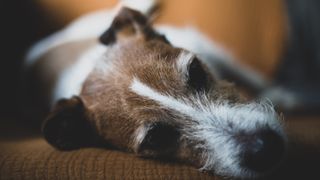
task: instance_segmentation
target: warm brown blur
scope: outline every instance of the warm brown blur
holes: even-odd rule
[[[265,75],[269,76],[272,75],[283,50],[286,33],[286,23],[285,11],[283,1],[275,0],[262,1],[250,0],[224,1],[218,0],[163,0],[163,7],[160,18],[158,22],[161,23],[179,25],[187,25],[191,24],[197,26],[211,37],[222,44],[227,48],[241,61],[260,71]],[[37,1],[53,19],[58,24],[63,25],[84,13],[97,9],[114,6],[117,2],[116,0],[53,0]]]

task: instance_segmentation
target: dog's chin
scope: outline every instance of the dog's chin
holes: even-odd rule
[[[271,175],[278,169],[279,165],[276,165],[276,166],[266,171],[262,172],[258,172],[254,170],[246,168],[241,168],[236,172],[232,173],[228,175],[225,176],[230,177],[237,179],[256,179],[265,178]]]
[[[217,170],[204,170],[204,171],[214,175],[228,179],[257,179],[262,178],[266,176],[272,172],[257,172],[247,168],[241,168],[241,167],[237,169],[232,169],[228,168]]]
[[[205,160],[204,164],[200,170],[211,172],[217,175],[230,178],[243,179],[255,179],[265,177],[271,174],[279,168],[285,158],[286,150],[286,142],[282,137],[275,133],[271,131],[264,131],[253,137],[247,137],[244,139],[240,139],[242,143],[225,143],[218,147],[216,147],[215,151],[211,151],[212,153],[205,154]]]
[[[206,169],[208,170],[202,169],[202,170],[219,176],[227,178],[236,179],[258,179],[266,177],[271,175],[278,170],[282,163],[284,158],[283,158],[276,164],[268,169],[263,171],[258,171],[254,169],[249,168],[239,164],[239,163],[234,164],[233,166],[221,165],[221,163],[219,167],[216,166],[211,169],[212,170]]]
[[[206,169],[200,168],[199,170],[203,172],[205,172],[212,175],[228,179],[258,179],[266,176],[269,173],[264,173],[256,172],[250,169],[246,168],[242,167],[244,168],[239,167],[236,169],[228,167],[218,167],[211,169]]]

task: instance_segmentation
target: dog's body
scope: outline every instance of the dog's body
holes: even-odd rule
[[[36,44],[29,52],[24,65],[28,68],[32,68],[37,69],[38,65],[42,69],[50,69],[50,71],[37,76],[41,78],[43,83],[55,83],[50,86],[52,90],[46,91],[45,99],[44,105],[52,105],[62,98],[69,98],[75,95],[79,95],[83,82],[95,64],[95,60],[99,58],[106,51],[108,47],[100,44],[97,38],[109,27],[105,25],[110,23],[117,12],[109,11],[104,11],[93,13],[88,16],[82,17],[61,31],[52,35]],[[199,55],[209,67],[211,71],[218,74],[218,70],[215,68],[215,64],[225,61],[230,61],[231,57],[224,50],[204,36],[193,27],[183,27],[161,26],[157,26],[156,30],[165,35],[168,40],[173,46],[186,49]],[[50,73],[49,77],[45,73]],[[96,25],[92,28],[91,24]],[[212,62],[215,60],[219,62]],[[55,79],[48,79],[46,78],[53,78]]]
[[[52,144],[60,149],[72,149],[93,144],[96,136],[123,150],[132,151],[142,156],[161,157],[172,157],[192,164],[197,167],[223,175],[237,177],[254,177],[262,175],[272,169],[281,159],[285,146],[286,139],[277,115],[270,104],[248,102],[232,85],[221,80],[234,66],[230,61],[231,57],[206,37],[193,28],[177,28],[166,26],[158,26],[155,30],[149,26],[149,22],[138,12],[122,8],[122,3],[113,10],[97,12],[83,17],[61,31],[38,43],[32,48],[27,57],[26,66],[36,87],[34,92],[39,98],[38,104],[46,109],[53,105],[57,104],[45,122],[43,129],[46,139]],[[236,75],[240,74],[257,90],[265,85],[260,80],[243,71],[234,71]],[[130,2],[135,5],[134,9],[146,14],[154,7],[154,0],[141,6]],[[97,38],[102,34],[99,42]]]

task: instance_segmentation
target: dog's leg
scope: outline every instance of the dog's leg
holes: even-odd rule
[[[28,67],[34,63],[38,58],[47,52],[51,49],[67,42],[69,42],[94,38],[98,39],[99,36],[110,26],[112,21],[122,7],[128,7],[141,12],[147,15],[151,15],[154,11],[158,5],[159,0],[121,0],[115,8],[111,9],[105,9],[84,15],[80,17],[74,21],[65,28],[36,43],[27,53],[25,62],[25,66]]]
[[[159,7],[160,0],[121,0],[120,2],[120,6],[124,6],[140,12],[143,14],[148,15],[153,15],[151,14],[155,12],[154,11]]]
[[[22,114],[30,119],[36,119],[34,123],[38,125],[43,118],[41,112],[47,112],[55,102],[61,98],[68,98],[79,93],[82,84],[84,80],[93,67],[95,62],[95,58],[105,52],[107,47],[104,45],[100,45],[98,39],[103,32],[108,28],[120,9],[124,6],[128,6],[144,13],[151,13],[157,5],[157,0],[123,0],[115,7],[111,9],[105,9],[81,16],[63,29],[40,41],[33,46],[26,55],[22,72],[21,98],[23,102],[21,105]],[[74,47],[70,48],[72,44]]]

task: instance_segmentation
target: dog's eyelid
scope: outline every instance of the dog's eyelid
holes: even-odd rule
[[[188,66],[188,85],[197,90],[201,90],[206,89],[208,76],[203,67],[203,66],[198,58],[195,56],[190,62],[190,63]]]
[[[144,151],[151,151],[160,155],[163,154],[167,154],[169,155],[173,153],[177,148],[178,142],[177,144],[179,137],[180,139],[180,131],[173,125],[161,121],[159,122],[155,122],[147,125],[146,129],[147,129],[146,133],[143,139],[139,145],[139,146],[137,151],[141,153]]]

